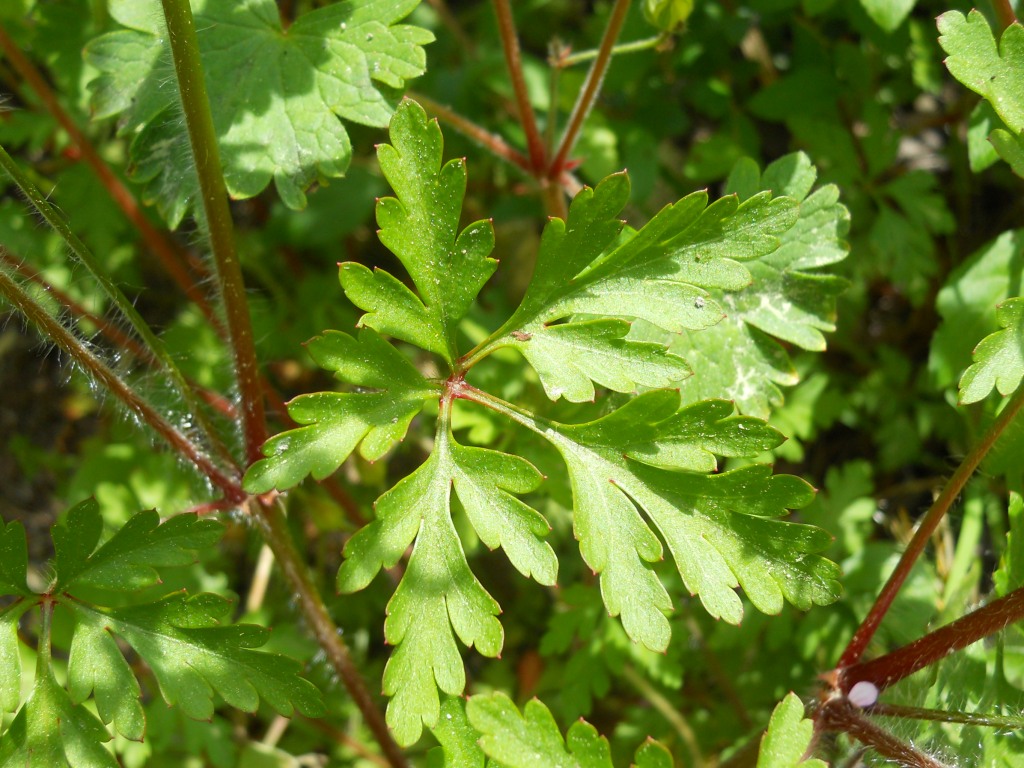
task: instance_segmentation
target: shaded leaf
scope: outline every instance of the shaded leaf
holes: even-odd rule
[[[416,0],[353,0],[324,7],[300,16],[284,31],[274,0],[202,0],[194,10],[201,56],[228,190],[236,198],[253,197],[273,179],[283,201],[292,209],[305,206],[305,189],[315,182],[343,175],[352,156],[348,135],[339,118],[375,126],[385,126],[393,110],[392,92],[425,70],[424,45],[434,38],[427,30],[396,24],[416,7]],[[139,180],[148,182],[146,197],[156,202],[174,226],[197,194],[193,177],[183,178],[178,168],[188,154],[187,136],[177,114],[177,93],[166,84],[175,82],[159,2],[112,4],[111,14],[127,28],[102,35],[87,46],[86,57],[101,74],[90,84],[97,116],[121,115],[121,132],[138,134],[130,147]]]
[[[159,582],[156,567],[186,565],[195,561],[197,552],[213,545],[220,539],[223,529],[221,523],[192,514],[179,515],[162,522],[154,509],[137,513],[107,541],[96,549],[104,525],[95,499],[88,499],[69,510],[65,520],[54,526],[52,533],[55,550],[56,590],[64,591],[79,583],[119,591],[134,591]]]

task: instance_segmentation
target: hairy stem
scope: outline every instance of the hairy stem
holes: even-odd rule
[[[181,101],[197,173],[211,248],[216,266],[217,281],[225,311],[242,408],[242,423],[248,462],[257,461],[261,456],[260,447],[267,437],[262,386],[256,357],[250,317],[241,270],[235,247],[233,226],[209,101],[207,96],[194,21],[188,0],[162,0]]]
[[[1011,399],[979,441],[963,460],[924,517],[890,577],[844,651],[837,665],[838,669],[851,666],[859,661],[882,621],[900,588],[941,520],[988,452],[1017,416],[1024,405],[1024,386]]]
[[[892,685],[913,673],[940,660],[945,657],[1001,630],[1024,617],[1024,588],[1020,588],[959,619],[883,656],[840,670],[838,688],[845,693],[858,682],[865,681],[872,683],[880,690]]]
[[[616,0],[598,50],[573,109],[556,154],[548,167],[548,179],[558,179],[565,169],[567,158],[574,147],[582,126],[600,91],[601,85],[612,57],[617,39],[623,25],[630,6],[630,0]]]
[[[320,594],[290,535],[280,501],[259,506],[254,516],[259,522],[265,538],[287,582],[294,592],[303,616],[313,634],[359,709],[392,768],[409,768],[403,751],[392,738],[384,719],[358,671],[338,628],[331,618]]]
[[[151,251],[174,281],[215,327],[220,329],[220,324],[205,296],[183,266],[184,258],[172,241],[146,218],[134,196],[115,174],[61,104],[41,74],[0,26],[0,48],[18,73],[36,94],[50,113],[67,133],[83,159],[116,204],[135,227]]]
[[[987,714],[928,709],[879,703],[871,707],[871,715],[963,724],[973,726],[1020,729],[1024,728],[1024,718],[1016,716],[991,715]]]
[[[512,16],[509,0],[494,0],[494,3],[502,45],[514,92],[520,120],[526,136],[531,170],[536,175],[542,174],[546,163],[546,157],[543,140],[538,128],[534,111],[529,99],[522,69],[521,54],[514,20]]]
[[[897,738],[882,727],[878,726],[862,715],[860,710],[844,698],[836,698],[827,702],[815,712],[814,718],[817,725],[827,731],[843,732],[871,747],[884,757],[911,768],[946,768],[942,764],[910,745]]]
[[[0,166],[15,183],[29,202],[62,239],[80,263],[84,266],[116,308],[163,368],[208,441],[222,457],[231,462],[230,453],[209,421],[198,400],[196,393],[155,333],[120,289],[107,275],[91,252],[69,226],[64,216],[55,209],[4,149],[0,146]]]
[[[91,351],[84,342],[67,329],[4,272],[0,270],[0,296],[4,297],[51,341],[63,350],[91,377],[102,387],[110,392],[134,414],[170,444],[173,449],[193,463],[215,485],[237,504],[247,495],[241,490],[240,479],[229,475],[215,464],[200,447],[164,418],[162,414]]]

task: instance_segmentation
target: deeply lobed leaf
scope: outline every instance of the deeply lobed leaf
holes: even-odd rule
[[[404,264],[418,292],[419,297],[388,273],[351,263],[342,265],[341,280],[347,296],[355,305],[367,311],[359,323],[441,355],[450,365],[457,356],[456,328],[498,263],[489,257],[495,243],[491,222],[480,220],[459,231],[459,222],[467,179],[465,162],[458,158],[442,165],[443,139],[436,121],[429,120],[420,105],[405,99],[396,112],[389,129],[391,144],[380,144],[377,149],[379,164],[397,197],[381,198],[377,206],[379,238]]]
[[[244,484],[249,493],[263,493],[273,488],[284,490],[297,484],[308,474],[319,480],[334,472],[357,447],[364,458],[371,461],[381,458],[394,444],[402,439],[426,400],[438,394],[437,385],[424,378],[401,353],[371,329],[363,329],[357,338],[331,330],[309,342],[308,349],[313,359],[347,383],[366,391],[343,393],[330,392],[299,396],[288,404],[289,415],[302,426],[277,435],[263,444],[265,459],[255,462],[246,473]]]
[[[461,694],[466,681],[452,629],[466,646],[474,646],[485,656],[497,656],[503,644],[503,629],[496,618],[500,608],[471,573],[452,520],[451,491],[455,493],[480,539],[490,548],[502,547],[516,569],[544,584],[554,584],[558,563],[552,550],[542,539],[549,529],[545,519],[514,496],[537,488],[541,475],[525,460],[495,451],[460,446],[441,425],[432,454],[425,463],[377,500],[375,521],[357,533],[345,546],[345,559],[338,574],[338,591],[349,592],[364,588],[381,568],[391,568],[414,542],[406,572],[389,604],[384,637],[396,648],[384,673],[384,692],[392,697],[386,716],[400,743],[408,744],[418,740],[423,724],[433,726],[437,721],[440,704],[438,689],[453,695]]]
[[[756,768],[795,768],[800,765],[809,768],[826,768],[826,762],[814,758],[804,760],[804,755],[810,744],[814,731],[814,723],[809,719],[805,719],[804,705],[795,693],[790,693],[775,707],[768,728],[762,739]]]
[[[56,579],[53,590],[65,591],[76,585],[88,585],[116,591],[134,591],[159,582],[159,576],[155,568],[188,564],[195,561],[197,552],[215,544],[223,534],[223,527],[216,521],[186,514],[172,517],[162,523],[156,510],[143,511],[135,515],[107,541],[97,548],[103,528],[98,502],[89,498],[72,508],[64,520],[53,528]]]

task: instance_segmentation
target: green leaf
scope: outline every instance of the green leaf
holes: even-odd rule
[[[790,693],[776,707],[772,715],[767,732],[763,735],[756,768],[795,768],[800,765],[809,768],[828,768],[825,762],[815,758],[804,760],[803,756],[810,744],[814,731],[814,723],[809,719],[805,719],[803,703],[795,693]]]
[[[937,22],[940,34],[939,43],[948,55],[946,65],[952,75],[968,88],[986,99],[1006,125],[1016,134],[1024,133],[1024,90],[1021,85],[1024,80],[1024,28],[1019,24],[1011,24],[1002,34],[998,47],[988,22],[978,10],[972,10],[967,16],[957,11],[950,11],[939,16]]]
[[[620,392],[634,392],[639,386],[654,387],[676,385],[690,374],[685,361],[663,350],[667,334],[656,334],[657,345],[626,334],[627,326],[608,317],[644,320],[671,334],[713,327],[724,318],[723,303],[714,299],[708,289],[739,290],[750,283],[751,273],[745,264],[770,252],[779,246],[779,236],[794,225],[797,211],[794,201],[762,193],[741,204],[734,195],[708,205],[706,192],[695,193],[664,209],[638,232],[620,235],[621,222],[616,218],[629,196],[628,177],[619,173],[605,179],[594,189],[585,188],[573,199],[566,222],[554,218],[545,226],[533,279],[518,310],[488,341],[484,348],[511,346],[519,350],[537,371],[549,397],[580,402],[594,398],[592,382]]]
[[[31,595],[26,583],[27,564],[28,560],[26,535],[23,525],[16,520],[6,524],[0,519],[0,594]]]
[[[558,562],[551,548],[542,540],[550,528],[541,515],[512,495],[534,491],[542,477],[526,460],[491,450],[460,446],[441,420],[433,451],[427,461],[376,501],[376,520],[353,536],[344,547],[345,560],[338,573],[338,590],[346,593],[364,588],[382,568],[392,568],[411,544],[415,543],[403,578],[389,604],[384,638],[396,648],[384,672],[384,692],[391,697],[386,717],[400,744],[412,744],[419,738],[423,724],[433,728],[439,717],[438,688],[449,695],[462,694],[466,676],[452,630],[466,646],[474,646],[484,656],[497,657],[503,643],[503,630],[496,617],[500,608],[471,573],[452,519],[451,491],[456,495],[478,536],[490,548],[502,547],[514,566],[524,575],[544,584],[554,584]]]
[[[998,596],[1002,597],[1024,584],[1024,498],[1019,493],[1011,492],[1008,512],[1009,524],[1005,547],[1001,556],[999,566],[993,574],[993,582]]]
[[[860,0],[861,5],[872,20],[886,32],[891,33],[895,31],[908,16],[916,3],[916,0]]]
[[[105,610],[78,603],[64,603],[74,612],[79,629],[88,635],[77,659],[86,668],[70,671],[72,696],[83,697],[94,687],[101,717],[112,717],[117,725],[119,713],[129,725],[134,724],[133,703],[138,694],[138,687],[115,687],[99,679],[97,669],[89,669],[90,664],[106,666],[108,676],[122,680],[128,675],[113,659],[115,647],[112,640],[99,640],[98,635],[112,632],[128,643],[153,670],[166,703],[178,707],[191,718],[208,720],[213,714],[213,693],[219,695],[229,705],[247,712],[256,710],[260,697],[280,713],[290,717],[296,709],[307,716],[320,716],[324,708],[314,685],[298,676],[299,664],[284,656],[252,650],[266,643],[269,630],[255,625],[224,625],[224,621],[231,610],[231,602],[213,594],[201,594],[190,598],[178,592],[152,604]],[[90,653],[101,652],[102,658],[85,659]]]
[[[304,190],[314,183],[343,175],[352,156],[348,135],[339,118],[374,126],[385,126],[393,110],[393,91],[424,72],[425,56],[422,46],[434,38],[427,30],[396,24],[416,7],[416,0],[353,0],[324,7],[300,16],[284,31],[274,0],[202,0],[194,9],[201,54],[228,190],[234,198],[248,198],[260,193],[273,178],[282,200],[292,209],[305,206]],[[147,185],[146,198],[155,201],[176,226],[196,191],[192,178],[183,179],[179,167],[188,157],[187,137],[178,117],[174,80],[159,3],[151,0],[145,3],[112,3],[111,14],[127,28],[100,36],[86,47],[86,58],[101,74],[91,84],[94,112],[100,117],[121,115],[120,131],[137,135],[131,146],[132,162]],[[178,165],[159,166],[170,159]]]
[[[996,129],[991,134],[989,138],[999,157],[1008,163],[1015,174],[1024,178],[1024,139],[1019,135],[1015,135],[1003,129]]]
[[[612,768],[610,749],[607,740],[599,735],[594,727],[582,720],[576,722],[570,727],[564,740],[548,708],[536,698],[525,703],[522,713],[503,692],[472,696],[465,707],[470,724],[483,735],[479,743],[489,758],[508,768],[535,768],[539,766],[563,766],[567,768]]]
[[[665,746],[658,742],[648,738],[648,740],[638,748],[635,755],[634,764],[635,768],[672,768],[674,763],[671,754]]]
[[[478,742],[479,732],[469,724],[465,711],[465,703],[460,697],[446,697],[441,706],[441,711],[437,725],[432,728],[432,732],[439,743],[442,754],[439,761],[432,752],[428,757],[428,768],[484,768],[485,756]]]
[[[284,490],[295,485],[308,475],[320,480],[332,474],[358,446],[361,457],[371,461],[379,459],[397,442],[403,439],[412,420],[423,407],[425,400],[438,395],[436,385],[424,378],[402,354],[373,330],[363,329],[357,338],[335,331],[328,331],[308,342],[308,350],[317,363],[351,385],[366,391],[344,393],[326,392],[299,396],[288,404],[289,415],[302,426],[271,438],[262,446],[266,458],[254,463],[245,474],[244,486],[251,493],[264,493],[273,488]]]
[[[80,614],[72,640],[68,668],[68,692],[75,705],[84,702],[90,695],[94,695],[99,716],[103,723],[113,723],[117,731],[126,738],[141,741],[145,731],[145,719],[139,698],[141,694],[139,684],[106,626],[91,614]]]
[[[0,713],[11,713],[16,711],[20,702],[22,666],[18,635],[19,621],[24,610],[7,608],[0,616]]]
[[[964,404],[976,402],[986,397],[994,386],[1003,397],[1011,394],[1018,388],[1024,375],[1024,298],[1014,298],[1004,302],[997,307],[997,321],[1003,329],[988,336],[979,343],[974,353],[974,364],[967,369],[960,381],[960,402]]]
[[[134,591],[159,582],[159,576],[154,567],[185,565],[194,562],[198,551],[214,545],[224,530],[218,522],[188,514],[175,516],[162,523],[156,510],[143,511],[135,515],[103,545],[96,549],[103,527],[98,503],[93,499],[88,499],[69,510],[65,520],[53,527],[52,536],[54,540],[56,581],[53,587],[54,591],[66,591],[74,585],[86,584],[110,590]]]
[[[75,705],[54,679],[48,663],[41,663],[32,693],[9,727],[0,738],[0,768],[24,768],[28,766],[45,766],[49,768],[118,768],[118,762],[102,743],[110,740],[110,735],[96,717],[83,707]]]
[[[495,246],[491,221],[477,221],[459,232],[459,222],[467,179],[464,159],[452,160],[442,166],[443,141],[440,129],[414,101],[404,100],[391,120],[389,131],[392,144],[380,144],[377,149],[379,164],[397,197],[378,200],[377,213],[380,239],[404,264],[418,292],[419,298],[388,273],[344,264],[340,277],[349,300],[367,312],[359,323],[438,353],[450,364],[458,357],[456,327],[498,264],[488,256]]]
[[[709,398],[726,398],[735,401],[742,412],[764,418],[783,400],[779,385],[792,386],[799,381],[785,350],[774,338],[810,351],[825,350],[824,333],[834,330],[835,298],[846,286],[845,280],[820,270],[845,258],[847,247],[843,239],[849,226],[849,214],[838,201],[838,189],[831,184],[811,192],[817,174],[806,155],[797,152],[773,162],[755,184],[753,167],[743,169],[744,192],[767,187],[775,194],[799,201],[798,218],[779,234],[777,248],[763,250],[746,267],[749,277],[745,285],[725,290],[711,290],[711,297],[724,308],[727,318],[707,332],[682,332],[669,349],[686,359],[696,374],[679,385],[686,403]],[[665,338],[645,329],[637,338]],[[746,200],[745,206],[768,194],[762,193]]]
[[[681,26],[692,13],[694,6],[694,0],[645,0],[641,6],[645,18],[649,23],[664,32],[672,32]]]
[[[653,523],[670,549],[684,583],[714,617],[738,624],[744,609],[734,589],[741,585],[757,609],[772,614],[780,612],[784,599],[802,609],[830,603],[839,596],[838,566],[816,554],[828,546],[832,538],[820,529],[768,519],[808,504],[814,494],[808,485],[794,476],[772,476],[770,467],[753,465],[715,475],[688,471],[695,463],[707,465],[706,453],[724,445],[730,452],[751,455],[778,441],[765,426],[747,440],[748,421],[727,419],[717,422],[704,439],[702,432],[716,406],[679,411],[679,392],[660,389],[640,396],[603,418],[585,424],[565,425],[518,413],[517,420],[546,438],[559,451],[568,469],[573,495],[575,532],[584,560],[601,578],[602,595],[610,615],[619,616],[630,638],[657,652],[666,649],[671,631],[665,615],[672,609],[669,597],[651,564],[663,559],[662,544],[647,522]],[[662,454],[652,447],[663,440],[671,447]]]
[[[594,383],[617,392],[633,392],[639,386],[654,388],[671,386],[690,375],[691,371],[683,359],[667,352],[661,344],[626,340],[631,324],[622,320],[608,318],[549,325],[535,336],[525,331],[510,345],[520,350],[537,372],[548,397],[553,400],[564,397],[571,402],[593,401],[595,397]]]

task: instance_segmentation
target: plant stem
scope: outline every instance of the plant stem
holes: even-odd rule
[[[883,656],[842,669],[839,676],[838,686],[841,691],[847,692],[858,682],[865,681],[873,683],[880,691],[913,673],[940,660],[950,654],[999,631],[1024,617],[1024,588],[1020,588],[967,615]]]
[[[574,147],[583,124],[598,95],[614,50],[615,44],[624,22],[630,6],[630,0],[616,0],[595,58],[575,104],[555,157],[548,166],[547,173],[549,179],[558,179],[565,169],[568,155]]]
[[[261,457],[260,447],[267,437],[262,389],[244,284],[235,246],[233,226],[209,101],[207,96],[194,21],[188,0],[162,0],[181,101],[197,173],[211,248],[216,266],[217,281],[225,311],[242,409],[242,422],[247,460],[252,463]]]
[[[623,678],[632,685],[666,720],[675,729],[690,755],[691,765],[695,768],[702,768],[706,763],[701,751],[695,732],[682,714],[649,681],[627,664],[622,671]]]
[[[214,327],[220,329],[220,324],[205,296],[183,266],[184,257],[166,235],[155,228],[146,217],[134,196],[114,173],[60,103],[42,75],[23,54],[0,25],[0,48],[18,73],[28,83],[50,113],[67,133],[83,159],[119,208],[136,228],[151,251],[189,299],[197,305]]]
[[[660,34],[648,38],[615,45],[611,50],[612,56],[645,51],[655,48],[666,39],[666,35]],[[600,53],[600,49],[593,49],[563,56],[553,60],[552,64],[560,68],[565,68],[596,59]]]
[[[86,344],[62,325],[4,272],[0,270],[0,294],[41,331],[46,338],[68,353],[79,366],[102,387],[112,393],[134,414],[153,429],[180,454],[188,459],[236,504],[246,497],[239,484],[239,478],[230,476],[218,467],[201,449],[179,430],[168,422],[152,405],[133,389],[108,366],[87,348]]]
[[[988,452],[1019,413],[1024,403],[1024,386],[1013,396],[979,441],[963,460],[924,517],[890,577],[844,651],[837,665],[837,669],[851,666],[859,661],[882,621],[898,592],[940,521]]]
[[[871,715],[884,716],[962,724],[975,726],[1001,728],[1011,728],[1019,730],[1024,727],[1024,718],[1017,716],[1007,716],[928,709],[879,703],[871,707]]]
[[[896,737],[884,729],[862,716],[861,711],[843,697],[837,697],[827,702],[815,712],[814,719],[817,726],[826,730],[836,732],[843,732],[872,747],[884,757],[911,768],[946,768],[942,764]]]
[[[1013,24],[1019,22],[1010,0],[992,0],[993,9],[1000,24],[1004,30]]]
[[[179,395],[203,432],[206,438],[222,457],[233,463],[230,453],[209,421],[198,400],[196,393],[160,340],[121,290],[107,275],[91,252],[69,226],[64,216],[55,209],[4,149],[0,145],[0,166],[11,178],[31,204],[62,239],[81,264],[86,268],[109,299],[165,370]]]
[[[534,111],[529,99],[523,74],[521,56],[514,20],[512,16],[509,0],[494,0],[494,3],[502,45],[516,100],[520,120],[526,136],[532,174],[539,175],[543,173],[546,162],[546,157],[543,140],[538,128]]]
[[[320,594],[290,535],[280,502],[277,500],[269,504],[259,506],[254,517],[259,521],[265,538],[287,582],[294,592],[303,616],[317,641],[353,699],[393,768],[409,768],[405,755],[393,739],[385,721],[359,673],[341,636],[340,631],[331,618]]]
[[[511,146],[500,136],[492,133],[475,123],[427,96],[411,91],[406,95],[419,103],[430,113],[454,128],[460,133],[474,141],[499,158],[515,166],[528,174],[532,174],[530,159]]]

